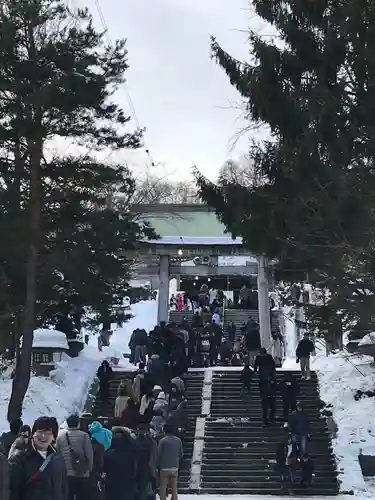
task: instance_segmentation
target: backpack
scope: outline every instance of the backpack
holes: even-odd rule
[[[72,464],[72,468],[77,477],[81,477],[85,475],[89,470],[89,466],[86,457],[84,457],[78,452],[72,448],[71,442],[67,431],[66,436],[66,440],[69,447],[70,455]]]

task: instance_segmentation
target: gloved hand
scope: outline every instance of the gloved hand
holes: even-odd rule
[[[300,361],[298,357],[296,359],[297,364],[298,362],[299,364],[299,360]]]

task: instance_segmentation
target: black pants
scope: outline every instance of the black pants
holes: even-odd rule
[[[242,397],[245,393],[246,391],[249,394],[251,394],[251,382],[249,381],[244,381],[243,384],[241,391],[241,395]]]
[[[283,401],[283,416],[284,420],[287,420],[288,418],[289,413],[296,410],[297,403],[295,398],[284,398]]]
[[[267,398],[263,398],[261,402],[262,406],[262,414],[263,420],[266,424],[269,420],[273,421],[275,419],[276,409],[276,399],[273,397],[265,397]]]
[[[89,478],[83,478],[68,476],[68,500],[89,500]]]

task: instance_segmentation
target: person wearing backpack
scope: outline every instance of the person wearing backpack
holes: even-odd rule
[[[29,442],[27,448],[14,455],[9,461],[10,500],[67,500],[68,489],[67,486],[67,476],[65,464],[62,456],[58,453],[53,445],[58,433],[58,424],[56,419],[52,417],[40,417],[34,423],[32,429],[32,437]]]
[[[72,415],[67,420],[68,429],[61,430],[56,442],[56,449],[60,452],[64,459],[67,471],[68,478],[69,492],[68,500],[86,500],[89,487],[89,479],[93,464],[93,449],[89,435],[81,430],[79,428],[80,421],[78,415]]]

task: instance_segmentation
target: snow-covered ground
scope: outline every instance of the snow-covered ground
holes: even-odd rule
[[[375,498],[375,481],[364,480],[358,460],[359,453],[375,455],[375,398],[364,397],[359,401],[355,401],[354,396],[357,390],[375,390],[375,370],[371,363],[373,359],[366,356],[357,356],[342,352],[326,356],[324,350],[317,348],[317,354],[312,361],[312,368],[317,372],[319,381],[321,398],[326,404],[331,406],[334,419],[338,427],[337,437],[333,441],[333,446],[338,468],[342,492],[354,491],[356,498]],[[297,368],[294,352],[291,347],[296,344],[294,324],[290,319],[286,324],[286,342],[290,347],[287,351],[289,355],[285,362],[285,368],[290,369]]]
[[[111,340],[111,347],[103,349],[102,353],[98,353],[96,338],[92,337],[89,345],[81,352],[79,357],[73,359],[65,355],[50,378],[32,376],[24,404],[23,419],[25,423],[30,424],[38,417],[42,415],[55,416],[61,424],[70,414],[82,411],[88,395],[88,391],[96,374],[98,367],[103,360],[114,356],[121,357],[119,368],[124,369],[136,369],[127,360],[122,357],[122,353],[129,352],[128,344],[132,331],[139,326],[148,330],[154,327],[156,322],[157,306],[157,301],[139,302],[132,307],[131,312],[135,316],[120,329],[113,324],[113,334]],[[9,378],[0,378],[0,433],[9,429],[6,417],[12,382]]]

